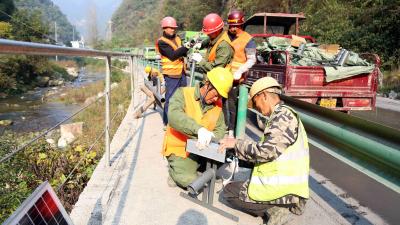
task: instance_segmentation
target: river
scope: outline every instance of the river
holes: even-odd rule
[[[66,118],[79,109],[79,106],[74,104],[66,104],[62,102],[52,101],[47,101],[46,96],[49,94],[53,94],[57,92],[61,92],[68,88],[78,88],[104,78],[105,74],[101,72],[90,71],[84,68],[82,68],[77,79],[73,82],[67,83],[65,86],[57,87],[35,88],[35,89],[26,93],[5,98],[0,98],[0,120],[12,120],[13,122],[12,126],[4,127],[0,126],[0,135],[7,129],[16,132],[29,132],[42,130],[50,127],[54,125],[58,122]]]

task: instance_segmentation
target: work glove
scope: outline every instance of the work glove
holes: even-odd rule
[[[193,53],[191,57],[193,61],[198,62],[196,63],[200,62],[203,58],[201,54],[199,53]]]
[[[183,46],[188,49],[192,48],[193,46],[193,44],[189,41],[185,43],[184,44]]]
[[[203,149],[208,146],[211,141],[212,138],[215,137],[214,133],[210,131],[203,127],[201,127],[198,131],[198,139],[197,146],[199,149]]]
[[[200,43],[196,43],[195,45],[194,43],[193,49],[196,51],[200,50],[202,46],[202,44]]]
[[[242,77],[242,73],[243,73],[239,68],[238,70],[234,72],[233,76],[234,80],[238,80]]]

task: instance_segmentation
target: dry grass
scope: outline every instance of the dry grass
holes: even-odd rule
[[[62,61],[54,61],[55,65],[56,63],[57,65],[65,68],[66,67],[73,67],[78,68],[78,63],[77,65],[76,61],[70,60],[64,60]]]
[[[70,104],[74,103],[78,103],[79,104],[84,103],[86,99],[90,97],[95,96],[99,93],[103,92],[104,90],[104,83],[103,79],[98,81],[90,84],[80,88],[74,88],[70,89],[65,92],[66,95],[61,96],[58,100],[63,101]]]

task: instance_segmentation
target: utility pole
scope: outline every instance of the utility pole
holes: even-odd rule
[[[55,36],[55,40],[56,44],[55,42],[56,46],[58,44],[58,40],[56,39],[58,39],[57,30],[57,23],[55,20],[54,24]],[[56,61],[58,61],[58,57],[56,54]]]
[[[112,22],[110,19],[108,22],[108,26],[106,34],[106,37],[107,41],[111,41],[112,37]]]

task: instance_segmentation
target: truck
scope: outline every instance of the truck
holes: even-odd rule
[[[145,60],[151,61],[155,61],[160,59],[160,56],[157,54],[155,46],[148,46],[143,48],[143,56]]]
[[[245,79],[245,84],[252,85],[256,80],[266,76],[274,77],[282,86],[285,95],[324,107],[339,111],[348,112],[354,110],[370,110],[374,109],[376,101],[376,94],[378,86],[380,72],[379,68],[380,64],[380,58],[375,54],[360,54],[360,57],[365,59],[374,65],[373,72],[361,74],[342,79],[329,82],[326,81],[326,74],[323,66],[302,66],[291,64],[292,56],[288,51],[271,51],[268,57],[268,61],[257,60],[257,63],[248,72]],[[302,13],[297,14],[277,13],[257,13],[250,17],[244,24],[244,29],[251,34],[258,44],[270,37],[276,37],[291,38],[295,35],[304,39],[309,43],[316,43],[316,39],[310,36],[299,35],[300,22],[306,19]],[[284,58],[284,60],[278,59],[277,57]]]

